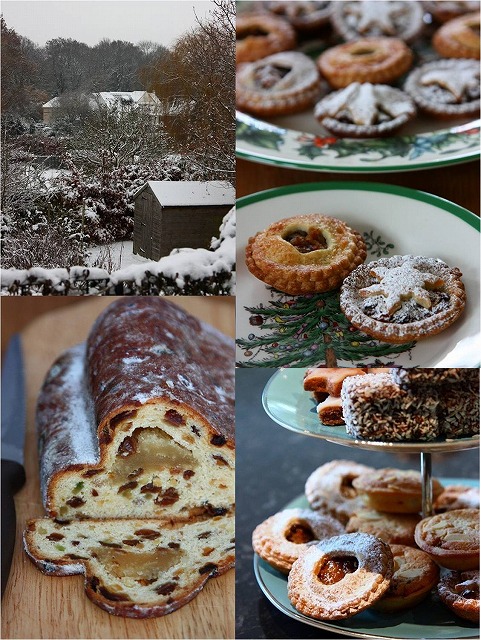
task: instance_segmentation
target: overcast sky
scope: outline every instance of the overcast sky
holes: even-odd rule
[[[75,39],[91,46],[106,38],[113,40],[119,39],[135,43],[144,40],[151,40],[168,47],[183,33],[195,26],[195,14],[201,19],[215,6],[208,0],[9,0],[2,0],[2,12],[8,27],[38,44],[43,46],[48,40],[59,37]]]

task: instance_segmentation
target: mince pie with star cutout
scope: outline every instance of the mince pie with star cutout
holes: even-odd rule
[[[392,343],[404,343],[435,335],[450,326],[460,315],[464,309],[466,296],[459,269],[450,267],[440,259],[406,255],[386,258],[357,267],[345,280],[341,288],[340,307],[353,326],[382,341]]]

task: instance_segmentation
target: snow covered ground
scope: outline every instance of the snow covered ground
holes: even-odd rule
[[[88,251],[90,255],[86,266],[100,266],[112,271],[127,267],[133,265],[144,264],[151,261],[139,255],[133,253],[133,241],[123,241],[108,245],[104,245],[95,247],[90,247]],[[99,260],[102,264],[99,265]]]

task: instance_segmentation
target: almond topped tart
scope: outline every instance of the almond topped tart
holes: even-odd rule
[[[345,277],[366,259],[365,243],[360,233],[352,229],[339,219],[319,214],[306,214],[283,219],[272,224],[267,228],[249,239],[246,249],[246,264],[250,272],[259,279],[280,291],[293,295],[329,291],[338,288]]]
[[[404,343],[432,336],[442,331],[455,322],[464,310],[466,297],[460,270],[456,267],[452,268],[440,259],[427,257],[406,255],[384,258],[358,267],[345,279],[341,288],[340,307],[352,325],[377,339],[391,343]]]

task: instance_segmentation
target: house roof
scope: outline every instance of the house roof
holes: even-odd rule
[[[137,195],[149,185],[155,196],[162,206],[215,205],[233,205],[235,201],[235,190],[230,183],[219,181],[149,181],[134,195]]]
[[[160,99],[153,93],[149,93],[145,91],[141,91],[123,92],[120,91],[116,92],[101,92],[89,94],[89,99],[92,106],[95,106],[99,100],[105,104],[110,106],[123,101],[137,104],[160,105]],[[57,107],[61,105],[60,97],[54,97],[42,106],[45,107]]]

